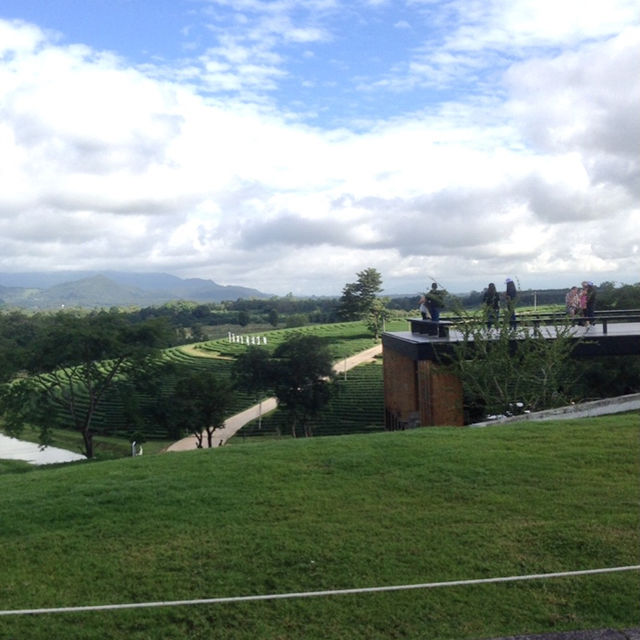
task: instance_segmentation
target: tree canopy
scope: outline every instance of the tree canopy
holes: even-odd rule
[[[382,276],[376,269],[371,267],[357,273],[357,281],[352,283],[347,283],[344,287],[339,303],[339,314],[345,320],[355,320],[364,317],[369,311],[378,294],[382,291]]]
[[[308,419],[329,401],[330,381],[333,377],[332,361],[328,348],[320,337],[308,335],[294,335],[276,349],[272,362],[272,373],[275,392],[280,408],[287,413],[292,436],[296,437],[300,429],[305,436],[312,436]]]
[[[6,384],[2,392],[7,399],[2,405],[14,435],[18,435],[23,423],[31,421],[42,426],[44,436],[54,418],[56,406],[70,417],[73,427],[82,434],[85,454],[90,459],[94,454],[92,422],[96,409],[118,377],[132,369],[144,367],[146,362],[155,355],[157,348],[166,343],[168,328],[165,322],[156,320],[132,325],[124,321],[120,314],[102,312],[94,315],[84,316],[62,313],[56,315],[48,331],[38,333],[24,359],[25,368],[32,378],[23,377]],[[49,420],[42,422],[42,401],[28,401],[22,410],[16,413],[16,403],[9,400],[19,394],[25,395],[36,394],[44,396],[51,408]],[[31,417],[25,410],[34,407]]]
[[[520,409],[533,411],[565,405],[571,401],[577,375],[575,362],[570,356],[575,346],[571,336],[571,325],[559,323],[553,327],[554,339],[546,339],[543,334],[544,328],[532,331],[526,327],[510,328],[510,314],[504,314],[495,328],[487,329],[486,324],[471,321],[460,324],[458,328],[463,332],[463,341],[455,346],[451,366],[463,383],[468,410],[473,414],[472,419],[481,419],[490,414],[510,414]]]
[[[196,438],[198,448],[202,448],[205,434],[209,448],[213,447],[213,438],[215,430],[223,427],[231,402],[232,387],[229,380],[216,375],[211,372],[191,371],[178,380],[171,398],[173,404],[177,422],[182,431],[193,433]]]

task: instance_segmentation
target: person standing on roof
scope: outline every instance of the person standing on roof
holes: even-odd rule
[[[438,290],[438,286],[436,282],[432,283],[430,291],[425,294],[426,305],[429,311],[429,313],[433,322],[439,322],[440,310],[444,305],[444,298],[445,290]]]
[[[422,294],[419,301],[419,310],[421,314],[421,316],[423,320],[427,320],[429,319],[428,314],[428,310],[426,298],[426,294]]]
[[[587,321],[591,326],[595,326],[595,314],[596,294],[596,290],[595,286],[593,282],[587,282],[586,293],[586,303],[585,316]]]
[[[580,297],[577,286],[572,286],[568,292],[565,297],[565,301],[566,311],[570,319],[574,319],[579,313],[580,309]]]
[[[506,284],[505,298],[506,306],[508,310],[510,321],[510,328],[515,329],[517,325],[516,318],[515,307],[517,295],[517,292],[515,284],[511,278],[507,278],[505,282]]]
[[[488,329],[491,328],[492,324],[498,322],[500,301],[498,293],[495,284],[491,282],[484,293],[483,300],[485,307],[484,311],[486,315]]]

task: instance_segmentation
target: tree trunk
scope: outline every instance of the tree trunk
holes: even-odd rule
[[[94,457],[93,434],[87,429],[82,432],[85,450],[85,454],[88,459],[92,459]]]

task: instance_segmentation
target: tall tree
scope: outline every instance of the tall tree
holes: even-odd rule
[[[382,276],[376,269],[371,267],[357,273],[357,281],[353,283],[347,283],[343,289],[342,295],[339,302],[339,313],[342,318],[346,320],[354,320],[359,319],[366,315],[377,296],[382,290]]]
[[[279,320],[279,316],[278,312],[275,308],[271,308],[268,313],[268,318],[269,324],[275,328],[278,326]]]
[[[326,344],[318,336],[302,335],[294,335],[278,347],[274,353],[272,375],[276,394],[280,408],[286,412],[292,436],[296,437],[299,429],[307,438],[313,434],[309,420],[329,399],[330,388],[329,384],[333,376],[332,360]]]
[[[368,327],[374,334],[374,339],[378,340],[384,328],[385,322],[390,317],[390,313],[386,306],[386,300],[377,297],[371,304],[365,318]]]
[[[211,372],[192,371],[188,373],[177,381],[172,398],[178,425],[183,431],[193,433],[196,437],[198,448],[202,448],[205,434],[207,439],[207,444],[210,449],[213,445],[213,438],[215,430],[222,428],[230,407],[232,396],[232,387],[230,381]]]
[[[74,428],[82,434],[85,454],[89,459],[94,456],[92,421],[97,408],[118,377],[133,369],[143,367],[155,353],[158,346],[167,343],[168,326],[162,321],[154,320],[136,324],[127,323],[120,313],[102,312],[88,316],[79,316],[67,313],[57,314],[47,332],[41,332],[33,342],[28,370],[34,377],[35,384],[19,380],[14,383],[24,392],[44,394],[52,407],[60,409],[70,417]],[[19,420],[13,420],[14,432],[19,432]],[[35,401],[32,406],[41,407],[41,403]],[[47,432],[48,421],[42,428]],[[27,420],[28,416],[23,414],[22,419]]]

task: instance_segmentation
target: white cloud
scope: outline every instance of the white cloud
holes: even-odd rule
[[[583,273],[618,280],[638,274],[640,167],[638,163],[640,84],[636,69],[640,45],[638,28],[621,29],[617,36],[583,44],[575,41],[570,50],[553,55],[541,50],[510,65],[492,97],[456,99],[379,122],[362,131],[326,131],[294,122],[273,107],[195,88],[192,77],[132,67],[121,59],[81,46],[65,46],[33,26],[0,21],[0,193],[0,269],[108,268],[167,271],[251,286],[275,293],[335,293],[361,269],[373,265],[384,274],[387,291],[417,289],[431,273],[451,288],[478,288],[486,281],[517,273],[525,287]],[[286,73],[275,47],[233,38],[201,56],[209,85],[233,88],[244,68],[243,90],[261,91]],[[515,23],[526,18],[538,24],[550,4],[518,3],[518,12],[495,2],[489,20],[511,29],[525,43],[535,37]],[[630,5],[619,3],[603,29],[587,8],[579,29],[593,38],[618,27]],[[270,35],[288,23],[281,16],[293,3],[282,1],[271,7]],[[437,68],[459,61],[445,46],[433,56]],[[302,26],[293,39],[306,43],[328,35]],[[267,11],[266,3],[242,0],[242,11]],[[482,4],[471,6],[470,19],[487,22]],[[537,34],[537,40],[567,37],[568,23],[560,34]]]
[[[0,57],[11,60],[20,56],[25,53],[28,55],[40,44],[45,40],[45,35],[40,29],[33,25],[19,21],[10,21],[0,20]]]
[[[464,78],[480,93],[495,92],[492,75],[499,69],[507,69],[514,61],[523,60],[537,53],[547,55],[549,49],[580,49],[584,43],[602,40],[617,35],[629,26],[640,22],[640,7],[635,0],[612,0],[608,2],[597,0],[472,0],[452,0],[442,3],[429,0],[411,0],[411,4],[422,8],[426,35],[424,43],[404,65],[396,65],[392,73],[379,82],[377,86],[402,91],[419,86],[451,87]]]

